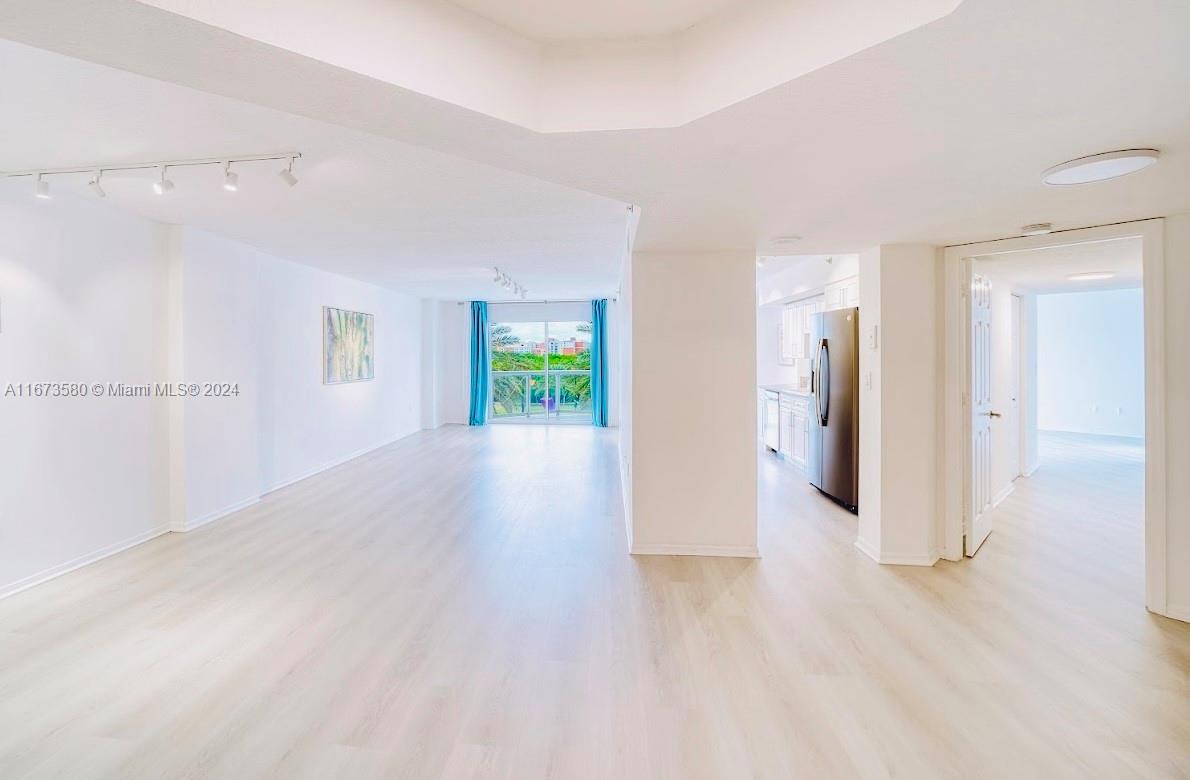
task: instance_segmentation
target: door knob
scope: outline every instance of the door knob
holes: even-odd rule
[[[992,418],[998,418],[1002,417],[1001,413],[990,411],[983,414]]]

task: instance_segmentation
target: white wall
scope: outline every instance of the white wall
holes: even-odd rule
[[[1019,409],[1022,416],[1021,431],[1022,440],[1021,463],[1021,473],[1026,476],[1033,474],[1039,466],[1038,425],[1038,399],[1037,395],[1038,381],[1037,340],[1037,296],[1033,294],[1022,295],[1022,310],[1021,314],[1022,330],[1022,383]]]
[[[755,263],[753,252],[634,253],[630,264],[631,284],[625,297],[631,304],[631,530],[632,550],[637,553],[672,553],[738,555],[756,555],[757,455],[755,436]]]
[[[435,360],[435,414],[433,420],[423,426],[429,428],[447,424],[467,425],[469,420],[470,388],[470,308],[468,302],[446,301],[435,301],[427,303],[434,309],[437,326]]]
[[[1185,478],[1190,472],[1190,374],[1190,306],[1185,305],[1190,298],[1190,213],[1170,217],[1165,220],[1164,282],[1165,342],[1165,380],[1164,395],[1166,408],[1165,443],[1167,474],[1165,493],[1167,518],[1166,537],[1167,613],[1182,620],[1190,621],[1190,480]]]
[[[616,304],[619,342],[617,365],[618,369],[613,381],[619,401],[619,433],[618,446],[621,486],[627,537],[630,549],[634,533],[633,502],[633,446],[634,424],[633,387],[633,340],[635,336],[635,323],[633,315],[633,269],[631,252],[627,252],[623,261],[620,295]]]
[[[938,556],[934,525],[938,481],[936,472],[938,440],[937,408],[941,378],[938,336],[939,326],[936,295],[940,265],[935,247],[923,245],[885,245],[860,254],[860,486],[858,547],[880,563],[932,565]],[[869,340],[873,326],[878,330],[875,350]]]
[[[244,245],[192,229],[166,226],[122,215],[108,205],[63,196],[47,203],[24,198],[0,200],[0,493],[0,596],[171,529],[187,530],[258,499],[262,493],[421,428],[422,304],[415,298],[271,257]],[[376,318],[376,380],[332,386],[321,383],[322,305],[372,312]],[[7,383],[67,381],[92,384],[230,383],[239,395],[166,400],[161,397],[39,399],[3,398]]]
[[[1038,296],[1038,426],[1044,430],[1135,437],[1144,437],[1144,346],[1142,289],[1135,289],[1044,295]]]
[[[420,302],[416,298],[340,276],[263,255],[261,266],[260,311],[261,323],[261,482],[267,491],[419,430],[420,426],[421,361]],[[375,335],[375,377],[374,381],[329,385],[322,382],[322,309],[324,305],[374,314]]]
[[[185,382],[225,382],[237,384],[241,395],[230,398],[188,398],[178,402],[184,406],[181,448],[184,453],[185,517],[174,517],[175,526],[192,527],[253,500],[264,493],[421,429],[422,326],[421,301],[386,289],[269,256],[247,246],[194,229],[176,227],[174,267],[182,273],[180,297]],[[374,314],[376,376],[372,381],[327,385],[322,380],[322,307],[326,305]]]
[[[0,596],[166,530],[168,510],[168,413],[165,401],[151,398],[4,398],[5,385],[30,382],[144,383],[162,379],[166,368],[167,265],[164,261],[166,238],[162,226],[116,213],[104,205],[62,197],[49,201],[37,201],[23,196],[0,198],[0,564]]]

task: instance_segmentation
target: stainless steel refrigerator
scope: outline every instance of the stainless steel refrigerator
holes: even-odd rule
[[[812,388],[813,392],[809,428],[808,466],[811,483],[822,492],[853,512],[858,512],[859,387],[858,308],[846,308],[813,315],[811,325]]]

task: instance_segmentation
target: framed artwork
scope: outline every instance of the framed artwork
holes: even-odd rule
[[[374,376],[374,330],[373,315],[364,313],[323,306],[323,346],[324,384],[333,384],[372,380]]]

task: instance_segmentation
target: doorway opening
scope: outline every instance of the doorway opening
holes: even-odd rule
[[[949,456],[943,467],[944,513],[941,528],[947,558],[975,557],[1034,573],[1086,569],[1084,580],[1102,584],[1104,599],[1135,602],[1141,591],[1150,610],[1164,612],[1164,464],[1161,327],[1163,314],[1160,294],[1161,222],[1155,221],[1071,231],[1067,235],[1016,239],[947,249],[947,320],[958,327],[946,335],[947,375],[946,433]]]
[[[586,319],[565,321],[494,321],[489,326],[491,382],[489,420],[493,422],[592,424],[591,355],[592,321]]]

